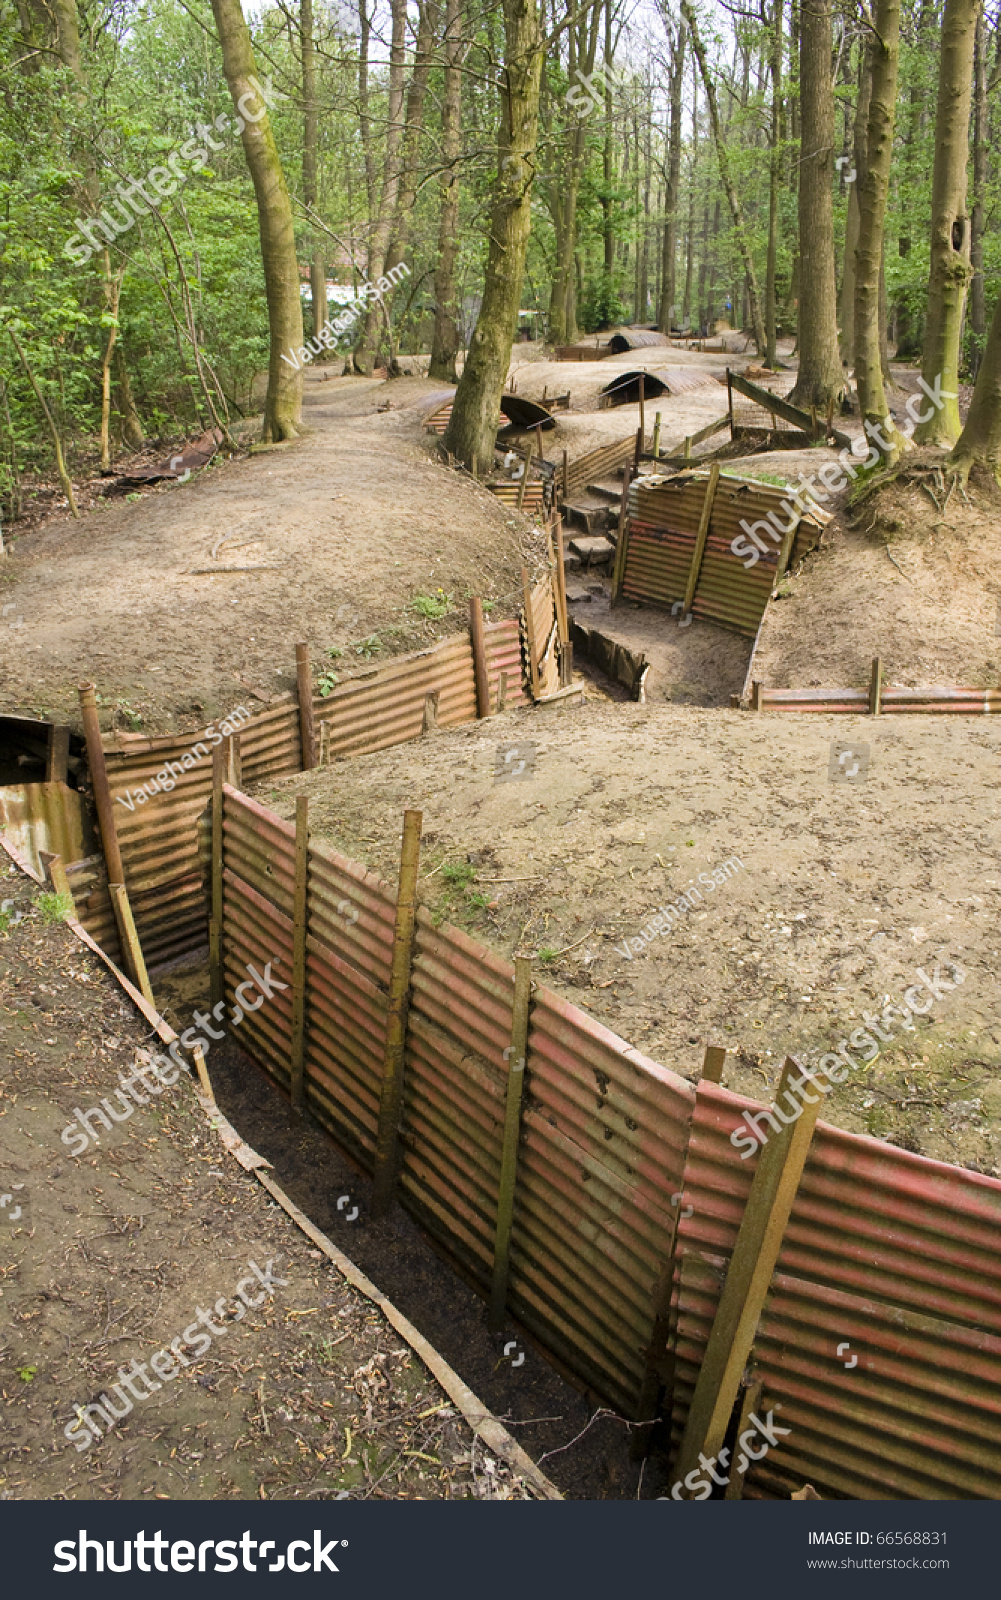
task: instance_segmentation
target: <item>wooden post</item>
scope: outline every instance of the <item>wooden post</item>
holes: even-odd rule
[[[501,1330],[505,1318],[510,1260],[510,1242],[513,1214],[521,1120],[521,1110],[525,1072],[531,986],[531,960],[516,956],[515,965],[511,1045],[505,1053],[508,1059],[508,1072],[494,1251],[493,1279],[487,1327],[493,1332]]]
[[[50,730],[46,763],[46,781],[67,783],[70,728],[67,726],[53,725]]]
[[[470,599],[470,632],[477,706],[477,716],[481,719],[490,716],[488,666],[486,652],[482,600],[478,595]]]
[[[631,470],[628,463],[623,471],[623,483],[619,518],[615,561],[613,570],[612,589],[610,600],[610,609],[616,606],[624,579],[627,535],[626,536],[627,520],[628,494],[631,477]]]
[[[118,926],[127,973],[134,976],[134,982],[150,1005],[155,1006],[155,1001],[149,980],[125,885],[121,882],[108,885]]]
[[[757,1412],[760,1406],[763,1389],[763,1384],[759,1381],[744,1386],[740,1414],[736,1436],[738,1443],[734,1450],[733,1458],[728,1467],[729,1481],[724,1496],[724,1500],[740,1500],[743,1494],[744,1479],[748,1466],[745,1456],[745,1466],[742,1472],[738,1472],[737,1463],[740,1457],[739,1440],[742,1435],[749,1428],[751,1414]]]
[[[315,767],[316,762],[313,711],[312,678],[308,643],[298,643],[295,648],[297,686],[298,694],[302,771],[309,771]]]
[[[39,850],[39,859],[55,893],[69,898],[72,903],[74,899],[63,861],[59,854]]]
[[[731,442],[733,441],[734,435],[733,402],[732,397],[732,392],[731,373],[729,368],[726,369],[728,400],[728,414]]]
[[[144,965],[141,973],[134,963],[133,942],[139,946],[127,896],[119,897],[113,892],[116,886],[124,887],[124,873],[97,710],[95,685],[84,681],[79,687],[79,697],[87,748],[88,764],[97,812],[112,906],[115,917],[122,957],[127,976],[145,994],[149,984]]]
[[[214,1008],[224,1000],[223,950],[222,945],[223,923],[223,785],[226,780],[226,768],[230,755],[225,741],[213,748],[213,785],[211,823],[212,831],[211,862],[211,902],[209,932],[211,1001]]]
[[[708,1046],[705,1052],[703,1067],[700,1081],[704,1081],[719,1085],[722,1081],[722,1075],[726,1060],[727,1052],[725,1048]]]
[[[639,431],[641,443],[641,454],[645,447],[645,373],[641,371],[639,377],[639,414],[640,422]]]
[[[403,1077],[408,998],[410,984],[422,818],[422,812],[408,809],[404,815],[402,847],[387,1014],[386,1039],[373,1179],[373,1216],[384,1216],[394,1201],[397,1176],[398,1145],[403,1096]]]
[[[661,423],[662,419],[662,415],[659,411],[655,413],[655,419],[652,450],[655,458],[659,458],[660,454]]]
[[[803,1082],[804,1107],[797,1121],[767,1133],[768,1142],[760,1149],[749,1195],[693,1395],[674,1476],[682,1480],[698,1463],[699,1452],[718,1457],[753,1342],[811,1143],[822,1095],[812,1089],[795,1060],[787,1057],[775,1103],[791,1108],[797,1101],[789,1086],[795,1079]]]
[[[883,668],[881,658],[876,657],[872,661],[869,694],[869,711],[871,715],[878,715],[882,713],[881,699],[882,691]]]
[[[562,468],[563,497],[565,502],[569,493],[569,477],[568,450],[563,449]]]
[[[560,666],[560,687],[569,687],[572,683],[572,647],[570,643],[562,528],[562,518],[556,517],[553,534],[558,627],[560,644],[559,662]]]
[[[700,521],[688,576],[682,608],[682,621],[691,610],[704,556],[713,505],[720,474],[720,466],[718,462],[712,462],[700,516]]]
[[[757,713],[761,713],[764,708],[763,685],[758,681],[753,681],[752,687],[751,710]]]
[[[192,1052],[198,1077],[203,1091],[208,1098],[214,1102],[215,1098],[204,1057],[201,1044],[196,1042]]]
[[[538,665],[531,589],[528,568],[522,567],[522,574],[526,636],[529,654],[530,682],[533,700],[538,700],[541,693]]]
[[[686,460],[690,459],[692,452],[692,436],[685,436],[683,451],[683,455]]]
[[[643,440],[642,429],[638,428],[636,432],[636,436],[634,454],[634,468],[638,470],[641,457]]]
[[[297,795],[294,876],[293,915],[292,1013],[291,1024],[290,1077],[292,1108],[302,1116],[304,1105],[304,1086],[307,961],[309,837],[308,820],[308,797]]]
[[[531,448],[524,452],[518,451],[523,457],[523,471],[518,493],[516,509],[521,512],[527,488],[531,459]]]

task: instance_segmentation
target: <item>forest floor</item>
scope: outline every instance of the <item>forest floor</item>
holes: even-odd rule
[[[332,766],[259,786],[258,796],[284,817],[294,818],[296,794],[310,795],[310,830],[395,883],[401,812],[415,806],[425,817],[420,897],[436,912],[504,955],[534,954],[537,976],[652,1058],[696,1078],[707,1043],[728,1045],[725,1086],[767,1102],[787,1053],[815,1058],[862,1025],[861,1013],[895,1001],[926,972],[958,963],[968,976],[909,1033],[899,1028],[874,1064],[825,1102],[826,1119],[849,1130],[885,1137],[913,1151],[1001,1176],[1001,1009],[997,996],[1001,894],[1001,838],[994,801],[1001,729],[973,719],[785,717],[614,701],[595,683],[581,709],[512,709],[483,726],[442,731],[400,750],[338,760]],[[742,867],[677,929],[638,953],[629,946],[661,904],[732,856]],[[526,741],[535,746],[534,769],[519,782],[494,782],[497,750]],[[861,750],[868,763],[855,783],[831,781],[828,766],[834,747]]]
[[[98,959],[63,925],[45,925],[26,879],[13,869],[0,876],[1,892],[24,917],[0,941],[0,1176],[2,1232],[0,1374],[4,1427],[0,1453],[0,1497],[5,1499],[528,1498],[524,1480],[488,1453],[422,1362],[372,1303],[353,1288],[224,1148],[185,1078],[107,1133],[92,1116],[101,1143],[74,1157],[59,1137],[75,1109],[98,1105],[158,1041]],[[187,1366],[161,1385],[135,1376],[131,1413],[81,1451],[63,1435],[77,1407],[96,1401],[131,1367],[187,1335]],[[237,1285],[259,1304],[235,1317]],[[195,1321],[201,1307],[209,1307],[214,1338]]]

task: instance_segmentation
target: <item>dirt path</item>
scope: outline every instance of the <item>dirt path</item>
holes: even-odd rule
[[[224,1149],[184,1078],[123,1118],[130,1097],[116,1090],[151,1044],[148,1027],[99,962],[61,925],[45,927],[23,877],[3,874],[2,892],[25,917],[0,939],[0,1238],[0,1379],[5,1405],[0,1461],[0,1494],[4,1499],[526,1498],[523,1481],[486,1452],[429,1372],[370,1301],[355,1291]],[[78,1106],[87,1112],[107,1099],[123,1116],[108,1132],[97,1115],[88,1119],[98,1143],[61,1139]],[[88,1413],[101,1436],[64,1434],[81,1408],[107,1395],[122,1419],[109,1429],[99,1411]],[[115,1391],[123,1369],[132,1386]]]
[[[103,725],[163,732],[225,715],[238,704],[259,705],[294,685],[294,645],[308,640],[318,666],[326,648],[342,648],[350,660],[364,640],[366,660],[414,648],[467,625],[469,594],[495,601],[495,618],[516,610],[522,560],[542,548],[527,522],[469,479],[438,464],[421,424],[425,396],[439,386],[415,378],[386,383],[330,378],[311,368],[305,378],[304,420],[312,432],[291,446],[207,468],[184,486],[161,487],[132,504],[118,499],[74,522],[66,515],[53,517],[18,541],[13,555],[0,564],[0,710],[77,720],[76,683],[92,675],[102,696]],[[449,597],[444,615],[427,621],[411,605],[418,593],[438,599]],[[235,573],[224,568],[247,564],[269,569]],[[396,409],[381,414],[376,407],[387,398]]]
[[[862,1025],[862,1013],[899,1000],[919,969],[956,961],[968,974],[962,986],[944,994],[913,1033],[897,1027],[878,1060],[826,1102],[826,1119],[854,1131],[891,1137],[909,1149],[1001,1176],[1001,1014],[996,985],[1001,907],[1001,840],[995,799],[1001,731],[989,720],[931,717],[796,717],[611,702],[597,694],[578,711],[518,711],[385,754],[356,758],[263,788],[261,797],[292,818],[296,793],[310,794],[310,828],[394,882],[401,813],[409,805],[424,810],[423,896],[437,910],[504,954],[535,953],[537,975],[643,1051],[688,1076],[697,1075],[706,1043],[727,1043],[726,1086],[766,1099],[787,1052],[812,1060]],[[735,857],[742,865],[666,934],[653,937],[645,949],[631,945],[657,911]],[[534,770],[521,782],[494,782],[497,749],[524,740],[536,745]],[[869,749],[857,782],[830,780],[831,746]]]

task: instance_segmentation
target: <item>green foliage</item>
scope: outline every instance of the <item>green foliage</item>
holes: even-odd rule
[[[578,319],[583,332],[596,332],[622,323],[628,320],[627,308],[612,280],[603,273],[589,284],[578,310]]]
[[[411,603],[411,608],[426,620],[439,620],[448,615],[452,607],[452,596],[439,587],[432,597],[419,592]]]
[[[75,906],[71,895],[52,892],[43,892],[36,897],[35,904],[39,911],[43,923],[47,925],[57,924],[74,915]]]
[[[443,879],[447,882],[456,886],[463,887],[475,879],[476,874],[475,869],[472,865],[466,862],[446,863],[441,870]]]

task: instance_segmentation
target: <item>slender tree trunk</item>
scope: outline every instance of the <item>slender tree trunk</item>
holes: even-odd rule
[[[593,72],[602,12],[602,0],[596,0],[568,31],[568,75],[576,97],[565,124],[564,164],[550,190],[550,208],[553,216],[555,237],[555,264],[549,311],[549,336],[555,344],[571,342],[577,337],[575,288],[574,283],[579,189],[586,156],[586,116],[590,115],[594,105],[593,99],[581,98],[584,92],[577,80],[578,72],[589,80]]]
[[[118,406],[122,421],[124,439],[132,449],[139,450],[146,441],[142,422],[134,403],[127,365],[120,339],[116,345],[115,354],[116,379],[118,391]]]
[[[990,330],[980,366],[966,424],[948,459],[947,468],[965,482],[973,465],[983,466],[1001,486],[1001,296],[996,303]]]
[[[100,440],[100,464],[102,472],[110,470],[111,365],[118,332],[118,310],[124,267],[117,278],[112,278],[109,253],[105,249],[104,256],[106,306],[111,321],[102,367],[102,402]]]
[[[604,270],[609,296],[612,292],[614,261],[614,232],[612,188],[613,184],[613,90],[610,77],[605,77],[605,111],[602,168],[603,179],[601,199],[604,260]],[[613,45],[612,26],[613,0],[605,0],[604,65],[611,70]]]
[[[970,270],[970,220],[966,212],[969,129],[975,33],[980,0],[946,0],[942,27],[932,192],[931,261],[921,376],[928,385],[938,385],[944,404],[914,432],[917,442],[948,447],[955,443],[962,432],[958,406],[959,360],[962,322]]]
[[[436,0],[419,0],[419,17],[414,63],[407,95],[402,167],[392,239],[387,255],[384,269],[387,273],[404,260],[409,241],[417,189],[423,112],[431,66],[437,17]]]
[[[392,20],[389,75],[388,119],[382,166],[383,178],[378,219],[370,234],[367,264],[368,281],[377,288],[384,273],[399,191],[403,132],[403,107],[407,0],[390,0]],[[367,375],[372,372],[380,331],[381,310],[378,303],[369,305],[353,354],[354,371]]]
[[[310,213],[317,207],[317,155],[318,109],[316,94],[316,59],[312,0],[300,0],[300,42],[302,62],[303,110],[303,151],[302,160],[303,198],[306,209]],[[318,337],[327,320],[326,269],[320,234],[315,232],[310,264],[313,337]]]
[[[19,359],[46,420],[53,443],[57,474],[66,496],[69,508],[74,518],[79,518],[79,512],[75,500],[72,482],[65,463],[60,434],[21,344],[12,328],[8,325],[7,330],[16,349]]]
[[[773,8],[770,43],[770,73],[772,94],[769,161],[769,200],[765,298],[765,365],[774,369],[776,358],[776,279],[778,224],[778,199],[781,176],[780,169],[780,136],[782,81],[782,57],[784,0],[773,0]]]
[[[669,334],[672,322],[677,313],[676,295],[677,221],[679,200],[682,124],[683,109],[682,96],[686,39],[686,27],[683,19],[679,24],[674,45],[670,91],[670,116],[669,149],[666,175],[665,216],[661,294],[657,325],[660,331]]]
[[[984,266],[985,201],[988,176],[988,153],[987,132],[988,124],[986,20],[982,9],[978,15],[975,40],[974,94],[973,202],[971,222],[971,263],[973,274],[970,289],[970,323],[972,334],[971,368],[975,379],[978,372],[986,330],[986,312]]]
[[[442,113],[442,171],[437,262],[435,272],[435,315],[429,376],[441,381],[457,382],[456,356],[460,346],[455,269],[458,245],[459,193],[458,163],[461,153],[461,120],[462,0],[446,0],[444,44],[444,93]]]
[[[531,193],[537,158],[536,143],[544,40],[537,0],[503,0],[506,63],[501,91],[501,122],[498,141],[498,169],[491,216],[488,254],[481,307],[443,443],[462,462],[482,473],[493,460],[499,405],[517,323],[531,217]]]
[[[855,331],[856,257],[859,233],[859,195],[865,183],[866,165],[866,146],[871,88],[872,52],[863,39],[860,51],[859,76],[853,140],[852,166],[855,176],[849,185],[841,305],[841,352],[843,365],[853,370],[856,344]]]
[[[832,181],[835,119],[832,73],[832,25],[831,0],[801,0],[800,81],[801,150],[799,178],[799,373],[791,398],[794,403],[824,412],[840,399],[844,385],[838,341]]]
[[[689,196],[685,286],[682,313],[682,326],[687,329],[691,318],[695,236],[695,211],[698,144],[698,68],[693,55],[692,141],[689,186]]]
[[[904,443],[891,418],[884,391],[880,320],[884,231],[893,148],[899,53],[900,0],[875,0],[874,31],[868,47],[870,91],[866,132],[866,163],[863,181],[858,182],[859,226],[855,275],[855,371],[862,419],[867,435],[874,440],[889,464],[896,460]]]
[[[734,231],[749,287],[750,306],[754,337],[759,356],[765,352],[765,337],[756,272],[746,232],[741,205],[731,178],[725,141],[721,134],[714,84],[708,72],[704,50],[690,0],[681,0],[681,10],[690,30],[693,50],[697,59],[706,94],[720,175],[730,208]]]
[[[302,375],[291,363],[303,348],[302,310],[291,201],[265,105],[259,103],[251,82],[257,71],[250,35],[239,0],[212,0],[227,82],[236,108],[241,99],[258,103],[259,121],[247,121],[240,136],[256,195],[269,320],[270,342],[269,375],[263,422],[263,440],[273,442],[296,437],[301,419]]]

